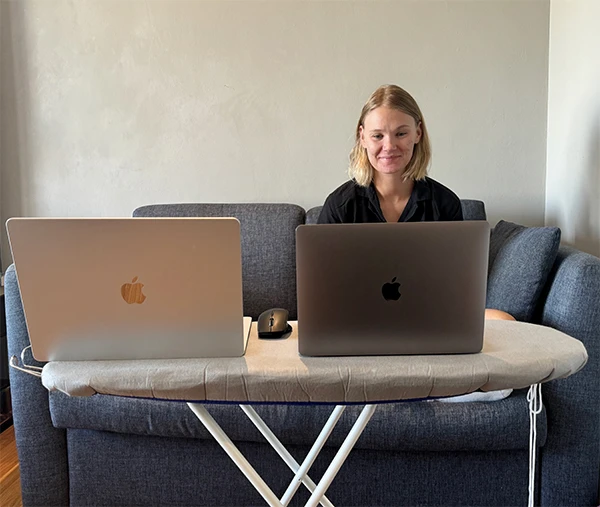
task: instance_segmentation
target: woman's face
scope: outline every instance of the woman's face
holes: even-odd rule
[[[416,124],[413,117],[399,110],[386,107],[378,107],[367,114],[360,129],[360,140],[362,147],[366,149],[369,161],[375,170],[383,174],[403,174],[413,155],[414,145],[420,141],[422,132],[420,125]]]

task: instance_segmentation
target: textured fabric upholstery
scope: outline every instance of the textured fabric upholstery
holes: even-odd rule
[[[486,220],[487,216],[485,208],[483,201],[477,200],[461,199],[461,203],[463,214],[463,220]]]
[[[27,506],[48,506],[69,505],[69,490],[66,439],[66,431],[52,427],[49,409],[48,393],[38,378],[9,367],[12,410],[16,441],[20,463],[21,488],[23,504]],[[8,342],[8,355],[20,358],[22,350],[29,345],[29,340],[14,265],[8,268],[5,277],[5,300]],[[31,354],[27,354],[30,364],[42,366],[33,360]]]
[[[558,329],[582,341],[588,352],[588,363],[579,373],[559,382],[550,382],[543,386],[544,401],[549,406],[548,415],[549,437],[542,455],[541,465],[542,505],[554,506],[573,505],[600,505],[600,258],[587,254],[566,246],[561,246],[554,267],[550,275],[542,318],[542,324]]]
[[[527,449],[529,437],[527,407],[524,392],[520,392],[500,402],[486,403],[451,403],[411,402],[380,405],[356,446],[360,448],[376,450],[419,451],[507,450]],[[105,396],[95,396],[88,398],[71,398],[55,391],[50,397],[53,422],[57,427],[99,430],[133,434],[208,439],[209,434],[184,403]],[[303,405],[256,405],[255,409],[284,444],[309,445],[315,440],[332,410],[330,406],[311,407]],[[208,406],[208,410],[234,441],[264,442],[263,438],[237,406],[214,404]],[[326,445],[341,446],[343,433],[347,433],[362,406],[350,406]],[[539,446],[543,445],[546,431],[545,412],[538,416]],[[302,421],[302,431],[298,431],[298,421]],[[104,417],[108,410],[110,418]]]
[[[560,229],[553,227],[526,227],[509,222],[501,221],[492,229],[490,243],[489,270],[486,307],[506,311],[520,321],[532,322],[535,314],[539,299],[555,260],[560,242]]]
[[[306,212],[305,224],[316,224],[318,220],[318,218],[322,208],[322,206],[319,206],[311,208]]]
[[[265,310],[275,307],[288,309],[290,321],[297,319],[295,259],[295,228],[304,222],[305,216],[304,210],[297,205],[279,204],[262,204],[170,204],[142,206],[133,212],[134,217],[235,217],[240,221],[241,229],[244,314],[255,319]]]
[[[72,505],[80,507],[157,506],[265,506],[265,502],[215,441],[177,438],[142,437],[108,432],[68,430],[69,453],[75,466],[70,470]],[[352,452],[327,491],[328,498],[337,506],[394,506],[403,505],[476,506],[491,505],[502,506],[527,505],[528,451],[448,452],[413,452],[371,451],[359,449]],[[278,496],[282,495],[294,476],[269,445],[237,441],[241,451]],[[325,447],[308,474],[317,482],[334,456],[335,449]],[[305,505],[309,492],[301,485],[290,506]],[[299,461],[308,453],[308,447],[290,446],[289,451]]]

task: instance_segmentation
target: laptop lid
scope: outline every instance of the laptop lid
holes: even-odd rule
[[[481,351],[483,338],[490,228],[486,221],[453,222],[301,225],[296,230],[299,352],[305,356],[472,353]]]
[[[6,223],[34,358],[40,361],[63,360],[179,358],[240,356],[244,354],[250,319],[243,321],[240,225],[236,218],[12,218]]]

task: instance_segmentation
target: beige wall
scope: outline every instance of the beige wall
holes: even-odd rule
[[[560,226],[563,240],[600,257],[600,19],[600,0],[553,0],[551,6],[550,29],[547,170],[546,203],[546,224]]]
[[[358,114],[369,94],[381,83],[397,83],[409,90],[419,102],[430,127],[434,153],[431,175],[455,190],[461,197],[484,199],[492,222],[502,218],[535,225],[544,222],[549,1],[322,1],[234,1],[24,0],[2,4],[1,124],[1,219],[19,215],[64,216],[128,216],[137,205],[155,202],[192,201],[287,201],[310,207],[321,204],[328,193],[345,180],[347,159]],[[4,240],[4,266],[8,257]]]

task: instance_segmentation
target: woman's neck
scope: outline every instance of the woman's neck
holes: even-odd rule
[[[373,182],[379,199],[390,203],[406,201],[409,199],[414,187],[414,181],[411,179],[404,180],[400,175],[393,174],[387,175],[382,175],[378,173],[374,174]]]

